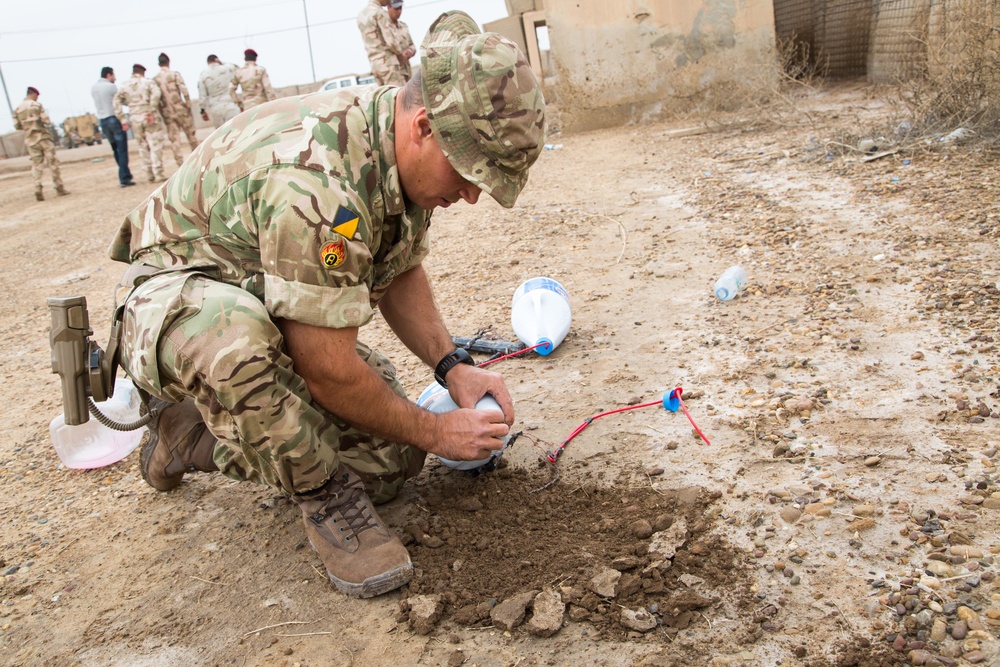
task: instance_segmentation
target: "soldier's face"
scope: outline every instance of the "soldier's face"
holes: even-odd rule
[[[415,135],[410,138],[412,151],[406,151],[402,156],[397,152],[399,174],[404,193],[407,199],[423,209],[445,208],[461,200],[474,205],[478,200],[481,190],[461,176],[451,165],[441,149],[429,125],[425,110],[421,111],[409,125]]]
[[[390,17],[394,21],[398,21],[402,13],[402,8],[394,8],[390,6],[386,8]]]

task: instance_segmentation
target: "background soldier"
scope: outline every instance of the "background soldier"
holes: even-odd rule
[[[398,66],[398,58],[390,49],[387,42],[387,36],[391,28],[388,14],[382,8],[389,4],[389,0],[370,0],[358,15],[357,21],[372,68],[372,72],[379,85],[395,85],[400,86],[405,83],[402,77],[402,73]]]
[[[55,155],[54,141],[48,128],[51,124],[51,120],[41,104],[37,100],[39,92],[35,87],[28,87],[25,100],[15,109],[13,117],[15,129],[25,131],[25,144],[32,163],[32,175],[35,186],[35,196],[38,201],[44,201],[42,179],[44,165],[48,165],[51,170],[53,183],[59,196],[70,194],[65,189],[61,178],[58,160]]]
[[[166,126],[168,139],[178,165],[182,164],[182,159],[180,143],[180,134],[182,130],[193,152],[198,144],[195,134],[191,108],[189,92],[182,76],[169,68],[170,59],[164,52],[158,55],[160,70],[153,80],[159,85],[161,93],[161,110]]]
[[[412,76],[412,71],[410,60],[416,51],[408,26],[400,20],[403,6],[403,0],[391,0],[386,10],[390,19],[390,29],[386,36],[389,49],[397,56],[399,70],[404,81],[408,81]]]
[[[123,124],[126,120],[122,106],[128,106],[128,120],[138,142],[140,156],[149,182],[166,180],[163,168],[162,151],[166,136],[164,125],[159,111],[161,98],[160,88],[155,82],[144,77],[146,69],[142,64],[134,64],[131,79],[123,85],[114,98],[115,114]]]
[[[215,128],[219,127],[225,122],[239,114],[240,109],[232,100],[229,95],[229,85],[237,68],[235,64],[230,63],[226,64],[222,63],[216,55],[212,54],[207,57],[208,68],[200,74],[198,86],[201,105],[200,113],[204,120],[211,120]]]
[[[252,49],[248,49],[244,52],[246,64],[237,70],[232,77],[229,87],[229,93],[233,101],[244,111],[269,101],[276,99],[275,95],[265,68],[256,65],[257,53]],[[242,93],[242,101],[236,92],[239,87]]]

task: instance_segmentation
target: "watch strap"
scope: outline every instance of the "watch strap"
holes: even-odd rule
[[[447,388],[445,377],[450,370],[460,363],[474,365],[474,361],[468,351],[462,348],[457,348],[441,359],[435,367],[434,376],[436,381],[443,387]]]

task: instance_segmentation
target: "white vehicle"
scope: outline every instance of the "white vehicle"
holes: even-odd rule
[[[375,78],[372,74],[358,75],[351,74],[328,80],[319,88],[318,92],[333,90],[356,86],[375,84]]]

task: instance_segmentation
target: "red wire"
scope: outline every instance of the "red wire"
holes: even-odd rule
[[[537,344],[500,357],[488,360],[477,365],[480,367],[484,367],[497,362],[510,358],[515,357],[542,346],[551,344],[546,342],[542,342]]]
[[[663,401],[652,401],[647,403],[621,408],[600,413],[589,418],[579,425],[560,445],[556,451],[547,453],[547,458],[551,463],[555,463],[558,457],[568,444],[573,439],[583,431],[590,423],[599,418],[610,415],[637,409],[655,406],[662,405]],[[687,409],[682,399],[678,396],[681,408],[691,424],[708,446],[710,442],[694,421]]]
[[[678,396],[681,408],[691,424],[700,437],[705,441],[706,445],[711,445],[710,441],[707,438],[695,422],[688,411],[684,402],[682,398]]]

